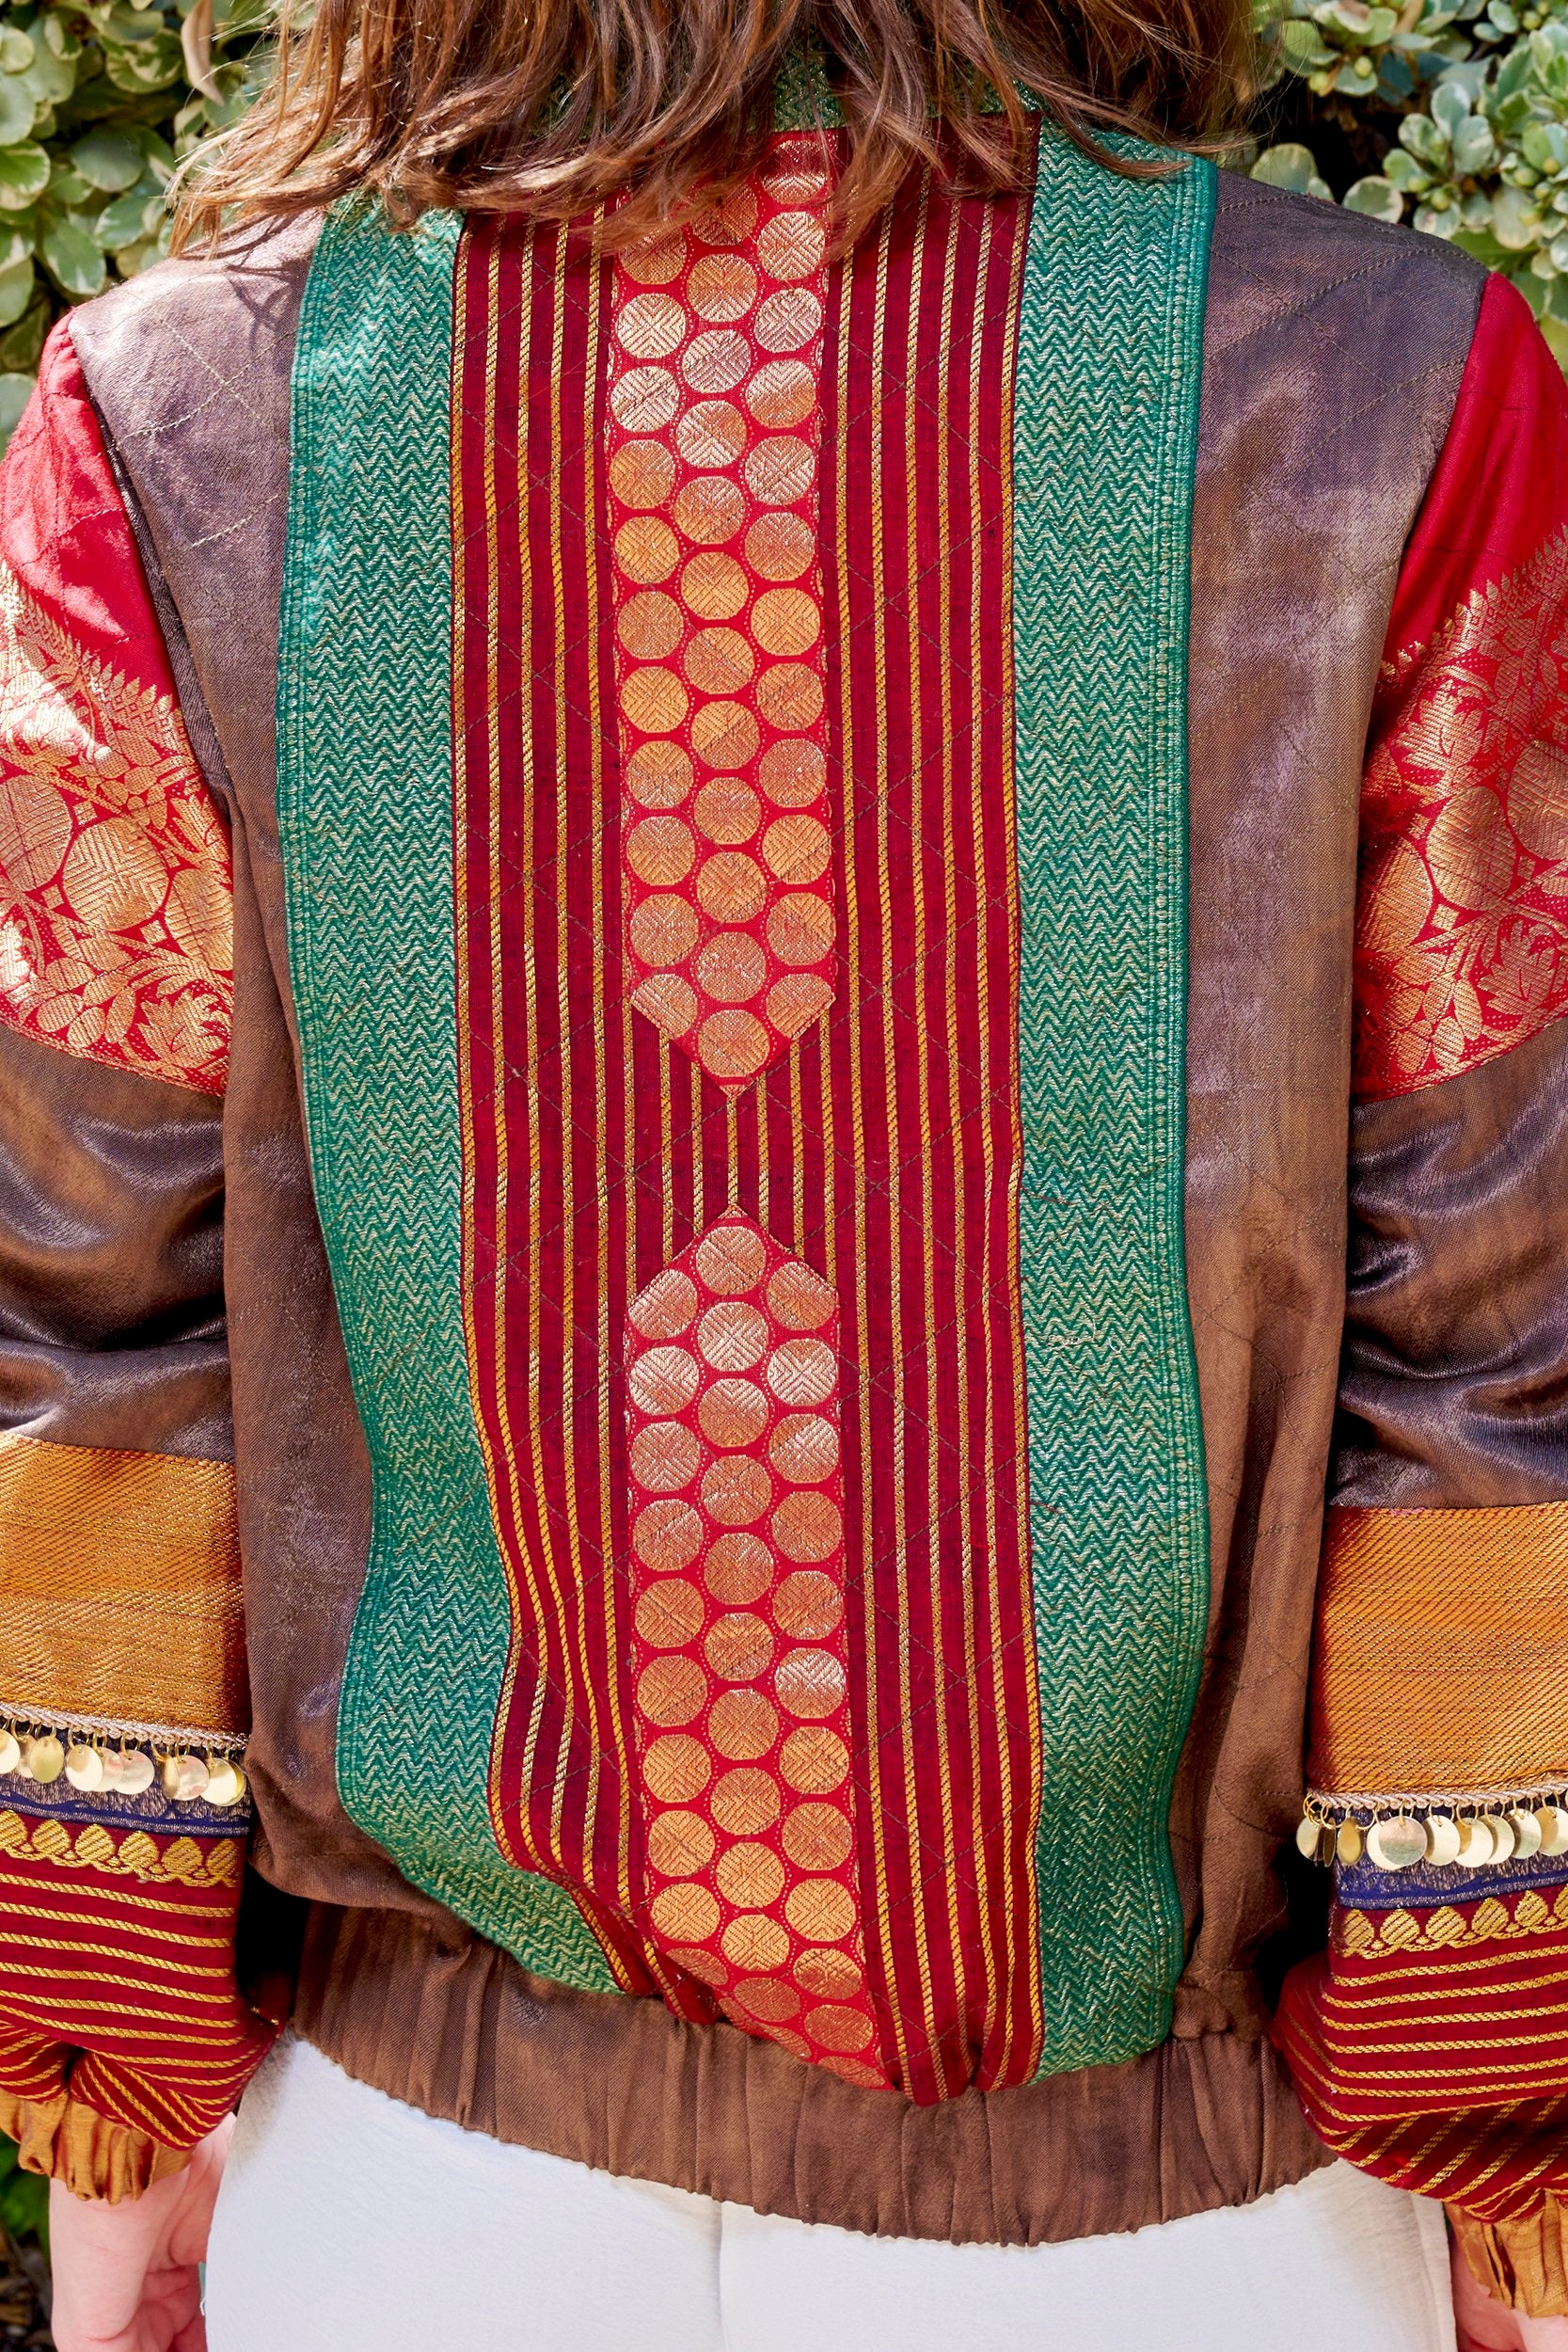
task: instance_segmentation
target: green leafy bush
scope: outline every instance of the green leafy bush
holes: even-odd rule
[[[1568,0],[1404,0],[1398,8],[1363,0],[1256,0],[1271,62],[1259,117],[1268,142],[1239,160],[1257,176],[1453,240],[1515,280],[1530,302],[1568,370]],[[263,67],[262,39],[273,0],[162,0],[142,8],[122,0],[0,0],[0,445],[22,411],[44,334],[60,310],[144,267],[167,246],[166,191],[180,158],[249,103]]]
[[[1352,208],[1449,239],[1514,280],[1536,312],[1560,363],[1568,370],[1568,0],[1408,0],[1401,10],[1354,0],[1285,0],[1289,13],[1272,28],[1275,110],[1295,112],[1302,135],[1267,147],[1250,166],[1255,176],[1339,199]]]
[[[165,0],[151,7],[0,0],[0,437],[8,436],[25,401],[43,338],[57,311],[145,267],[166,248],[166,192],[180,156],[246,103],[259,33],[268,12],[266,0]]]

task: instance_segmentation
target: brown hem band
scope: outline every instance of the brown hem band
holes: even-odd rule
[[[1334,2159],[1311,2134],[1269,2043],[1224,2033],[1168,2042],[1141,2059],[920,2108],[887,2091],[854,2089],[729,2026],[688,2026],[653,2000],[578,1993],[534,1978],[455,1922],[318,1906],[311,1915],[293,2023],[299,2034],[355,2078],[431,2114],[500,2139],[621,2175],[673,2185],[766,2213],[883,2235],[1019,2246],[1118,2233],[1251,2201],[1303,2179]]]

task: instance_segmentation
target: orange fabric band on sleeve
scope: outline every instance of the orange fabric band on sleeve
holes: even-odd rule
[[[1453,1794],[1568,1781],[1568,1502],[1523,1507],[1467,1510],[1331,1509],[1319,1590],[1308,1763],[1310,1784],[1322,1792],[1442,1791]]]
[[[0,1435],[0,1707],[49,1716],[93,1718],[236,1738],[249,1725],[233,1474],[228,1463],[65,1446]]]

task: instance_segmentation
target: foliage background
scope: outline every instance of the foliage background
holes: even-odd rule
[[[1518,283],[1568,372],[1568,0],[1257,0],[1270,59],[1254,146],[1234,160],[1256,176],[1452,240]],[[45,333],[60,310],[148,266],[166,248],[166,192],[178,161],[245,105],[258,84],[269,0],[164,0],[141,8],[124,0],[0,0],[0,446],[22,413]],[[42,2227],[44,2185],[16,2171],[13,2150],[0,2140],[0,2342],[42,2343],[5,2303],[8,2274],[19,2287]],[[23,2271],[7,2270],[7,2238],[23,2249]]]

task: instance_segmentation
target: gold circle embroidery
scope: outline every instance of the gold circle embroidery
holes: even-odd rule
[[[663,505],[674,488],[675,464],[673,455],[661,441],[649,439],[626,441],[612,453],[608,469],[610,485],[615,496],[627,507],[648,509]]]
[[[746,336],[728,328],[715,328],[697,333],[683,356],[680,369],[689,388],[700,395],[720,395],[732,391],[743,382],[751,364],[751,348]]]
[[[677,601],[666,592],[645,589],[629,597],[617,615],[617,634],[627,654],[637,660],[663,660],[679,645],[685,628],[685,617]]]
[[[664,430],[676,416],[680,403],[680,389],[676,377],[669,368],[650,366],[629,369],[616,378],[610,390],[610,406],[616,421],[628,434],[646,435]]]
[[[825,1795],[841,1787],[848,1772],[848,1751],[839,1735],[822,1725],[796,1729],[785,1738],[780,1759],[780,1773],[785,1784],[801,1795]]]
[[[778,1788],[770,1775],[755,1767],[740,1766],[725,1771],[714,1786],[710,1801],[714,1820],[730,1836],[752,1836],[769,1828],[777,1819],[781,1805]]]
[[[767,1006],[768,1016],[783,1034],[793,1039],[801,1034],[826,1009],[832,999],[833,990],[827,980],[816,975],[793,974],[782,978],[769,990]]]
[[[747,688],[755,673],[755,657],[746,637],[734,628],[717,626],[703,628],[692,637],[686,649],[683,661],[686,677],[692,687],[710,695],[731,696]]]
[[[847,1951],[817,1950],[800,1954],[795,1972],[800,1985],[806,1992],[832,2001],[845,2001],[863,1991],[863,1971]]]
[[[725,1956],[737,1969],[763,1972],[777,1969],[787,1960],[790,1947],[788,1934],[779,1923],[765,1914],[740,1914],[732,1918],[724,1928],[721,1942]]]
[[[756,1600],[767,1589],[773,1573],[773,1558],[767,1546],[755,1536],[734,1532],[717,1538],[707,1555],[703,1572],[709,1590],[716,1599],[727,1606],[745,1606]]]
[[[662,1727],[685,1725],[700,1713],[707,1696],[707,1677],[697,1661],[678,1654],[653,1659],[642,1670],[637,1681],[637,1701],[647,1720]]]
[[[721,1379],[706,1391],[699,1406],[698,1419],[705,1437],[716,1447],[733,1449],[753,1443],[767,1425],[770,1407],[763,1391],[752,1383],[738,1379]]]
[[[759,943],[749,932],[725,930],[713,934],[699,953],[694,967],[699,983],[710,998],[721,1003],[743,1003],[757,995],[767,978],[767,959]]]
[[[819,744],[801,739],[788,739],[771,743],[763,754],[758,766],[758,781],[770,799],[783,807],[795,808],[808,807],[821,797],[826,786],[826,756]]]
[[[673,1491],[689,1484],[701,1465],[702,1450],[696,1434],[681,1422],[670,1421],[650,1422],[637,1432],[629,1449],[630,1465],[636,1483],[654,1493]]]
[[[837,1868],[848,1856],[852,1841],[849,1820],[840,1807],[819,1802],[807,1802],[796,1807],[784,1820],[783,1840],[785,1853],[798,1867],[806,1872],[821,1872]]]
[[[696,1054],[705,1071],[719,1083],[749,1079],[762,1067],[767,1058],[769,1040],[767,1029],[753,1014],[739,1009],[728,1008],[707,1014],[697,1030]]]
[[[690,729],[692,751],[709,767],[729,771],[742,767],[755,755],[760,738],[756,718],[745,706],[732,700],[719,700],[699,707]]]
[[[619,258],[627,277],[637,283],[657,286],[666,285],[679,275],[687,261],[689,248],[684,233],[677,228],[657,231],[652,236],[622,248]]]
[[[767,1468],[751,1455],[725,1455],[710,1463],[704,1476],[701,1492],[702,1505],[716,1523],[730,1528],[752,1526],[764,1514],[772,1499],[773,1486]]]
[[[689,1734],[672,1733],[653,1740],[642,1759],[642,1778],[651,1794],[659,1804],[687,1804],[698,1796],[706,1786],[711,1772],[711,1760],[702,1742]]]
[[[634,1300],[627,1313],[635,1329],[647,1340],[672,1339],[688,1328],[697,1311],[698,1295],[694,1282],[682,1269],[671,1267],[658,1274]]]
[[[793,1331],[818,1331],[832,1314],[836,1302],[832,1288],[812,1269],[796,1259],[780,1265],[769,1279],[767,1295],[769,1310],[780,1324]]]
[[[726,1997],[726,2005],[745,2016],[763,2023],[780,2024],[795,2015],[800,2008],[800,1995],[787,1980],[767,1976],[749,1977],[736,1984]]]
[[[690,703],[686,688],[674,672],[661,667],[640,667],[627,672],[621,684],[621,711],[628,725],[651,735],[672,735],[683,723]]]
[[[772,435],[756,443],[744,461],[743,473],[747,486],[757,502],[768,506],[787,506],[804,501],[816,486],[816,456],[810,445],[799,437]],[[653,505],[655,500],[645,499],[635,502]]]
[[[803,2021],[806,2033],[821,2047],[836,2054],[847,2055],[863,2048],[872,2037],[871,2019],[863,2011],[846,2007],[823,2004],[813,2009]]]
[[[700,1281],[716,1294],[731,1297],[754,1288],[761,1279],[767,1266],[767,1247],[760,1233],[747,1224],[723,1222],[706,1232],[699,1242],[694,1256],[694,1270]]]
[[[687,1883],[669,1885],[660,1890],[650,1906],[650,1919],[657,1934],[670,1941],[688,1943],[706,1937],[718,1931],[721,1915],[719,1904],[710,1891],[702,1885]]]
[[[774,1744],[778,1729],[777,1710],[761,1692],[745,1686],[721,1692],[713,1704],[708,1720],[708,1735],[717,1753],[733,1762],[751,1762],[767,1754]]]
[[[817,962],[832,948],[836,927],[832,905],[828,899],[812,892],[780,897],[769,909],[767,926],[768,944],[781,962],[796,966]]]
[[[760,595],[752,613],[751,627],[756,641],[765,652],[779,657],[796,657],[810,651],[820,632],[820,612],[816,599],[799,588],[773,588]]]
[[[674,1345],[659,1345],[642,1352],[632,1364],[627,1379],[631,1396],[641,1411],[653,1415],[670,1415],[681,1412],[695,1395],[702,1376],[697,1361],[688,1350]],[[770,1384],[777,1390],[770,1364]]]
[[[690,1504],[669,1497],[649,1502],[639,1512],[633,1527],[632,1544],[638,1559],[654,1573],[669,1573],[684,1569],[695,1559],[702,1545],[704,1531],[700,1517]]]
[[[625,777],[629,795],[642,805],[657,808],[672,808],[679,804],[689,794],[694,777],[690,755],[682,744],[664,739],[651,739],[635,745],[626,761]]]
[[[730,324],[745,316],[757,299],[758,282],[755,270],[741,254],[731,252],[706,253],[693,263],[687,281],[687,297],[700,317],[712,324]]]
[[[728,776],[710,779],[699,792],[691,814],[698,830],[707,840],[721,846],[736,846],[752,838],[760,819],[761,805],[754,791],[738,777]],[[755,993],[766,974],[766,961],[758,962],[755,986],[741,992],[745,996]]]
[[[769,1847],[756,1842],[741,1842],[721,1852],[714,1873],[721,1894],[737,1910],[763,1910],[776,1901],[783,1891],[785,1876],[783,1864]]]
[[[701,620],[730,620],[745,610],[751,591],[743,568],[733,556],[716,549],[705,549],[692,555],[682,571],[680,585],[681,596],[687,608]]]
[[[617,528],[614,539],[615,559],[622,571],[632,580],[654,584],[668,578],[678,561],[680,549],[674,532],[659,516],[640,515],[629,517]],[[783,521],[784,516],[765,518]]]
[[[823,686],[816,668],[804,663],[784,662],[763,669],[755,689],[756,705],[766,721],[782,731],[801,732],[815,725],[823,708]]]
[[[746,387],[745,397],[755,420],[768,431],[785,430],[804,422],[816,405],[816,381],[809,364],[798,359],[780,359],[766,362],[754,372]]]
[[[689,313],[676,297],[660,292],[636,295],[621,307],[614,323],[615,339],[631,357],[638,359],[659,359],[669,357],[679,347],[691,324]],[[792,347],[781,343],[778,348]]]
[[[657,974],[644,977],[631,993],[631,1004],[667,1036],[683,1039],[696,1020],[700,1003],[691,985],[677,974]]]
[[[773,1614],[781,1629],[794,1638],[808,1641],[823,1641],[834,1632],[843,1615],[844,1598],[834,1580],[821,1570],[803,1569],[791,1571],[781,1582],[773,1599]]]
[[[822,306],[816,294],[803,286],[786,288],[766,297],[758,307],[752,328],[756,342],[764,349],[777,353],[797,352],[822,329]],[[645,356],[660,356],[673,345],[663,345]]]
[[[808,1338],[791,1338],[775,1349],[768,1361],[767,1376],[769,1389],[786,1406],[800,1407],[821,1404],[832,1393],[837,1380],[837,1363],[832,1350],[823,1341]],[[651,1409],[679,1409],[673,1406]]]
[[[761,844],[763,859],[775,877],[784,883],[801,886],[817,882],[826,870],[831,858],[832,845],[827,827],[815,816],[794,813],[774,819],[767,828]]]
[[[683,960],[697,944],[699,926],[696,912],[683,896],[658,895],[646,898],[632,911],[629,926],[630,946],[642,962],[657,968],[667,967]]]
[[[638,879],[650,885],[671,886],[681,882],[689,871],[696,856],[696,845],[689,826],[679,816],[657,815],[642,818],[632,827],[626,837],[627,863]]]
[[[736,1684],[753,1680],[771,1664],[775,1645],[773,1634],[764,1620],[753,1613],[740,1611],[722,1613],[709,1629],[704,1643],[704,1655],[714,1675],[724,1681]]]
[[[691,1878],[705,1868],[712,1858],[716,1842],[711,1829],[699,1814],[678,1809],[657,1817],[649,1826],[647,1841],[648,1859],[652,1867],[662,1876],[673,1879]]]
[[[689,1645],[700,1632],[706,1611],[703,1593],[683,1578],[666,1578],[643,1590],[635,1605],[634,1623],[638,1635],[653,1648],[674,1649]]]
[[[769,1443],[769,1459],[781,1477],[799,1485],[816,1485],[832,1473],[839,1460],[839,1435],[832,1422],[824,1415],[810,1413],[787,1414],[779,1423]]]
[[[762,269],[772,278],[790,282],[808,277],[822,265],[826,249],[826,230],[819,215],[801,210],[777,214],[761,229],[756,241],[757,259]]]
[[[809,523],[789,511],[771,511],[758,516],[748,530],[745,542],[745,556],[753,572],[769,580],[785,581],[799,578],[813,563],[816,551],[815,535]],[[647,576],[664,578],[663,572]]]
[[[767,884],[757,862],[746,852],[721,850],[706,856],[697,876],[696,892],[701,910],[716,922],[745,923],[755,919],[767,900]]]
[[[781,1705],[795,1718],[816,1722],[832,1715],[844,1701],[847,1692],[847,1677],[843,1663],[829,1651],[802,1646],[786,1652],[775,1670],[774,1689]]]
[[[851,1932],[855,1922],[855,1906],[849,1891],[836,1880],[821,1878],[798,1881],[790,1889],[784,1908],[790,1926],[807,1944],[839,1943]]]

